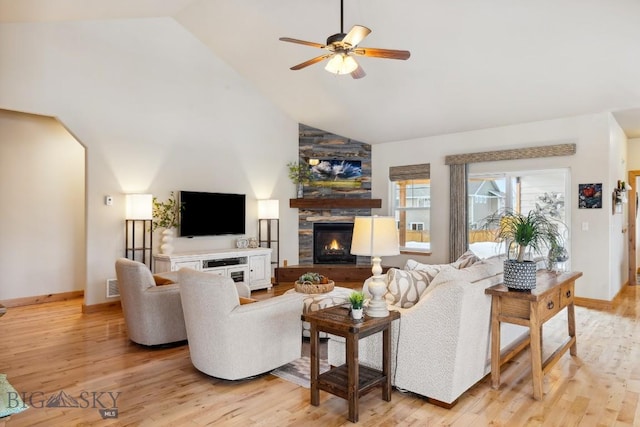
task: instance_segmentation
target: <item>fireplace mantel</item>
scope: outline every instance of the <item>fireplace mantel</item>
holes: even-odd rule
[[[318,209],[328,209],[335,208],[339,209],[346,208],[360,209],[365,208],[381,208],[381,199],[370,199],[348,198],[297,198],[295,199],[290,199],[290,207],[293,208]]]

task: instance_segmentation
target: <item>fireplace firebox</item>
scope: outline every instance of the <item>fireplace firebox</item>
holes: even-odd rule
[[[313,262],[317,264],[356,264],[357,257],[350,253],[353,228],[353,223],[315,223],[313,226]]]

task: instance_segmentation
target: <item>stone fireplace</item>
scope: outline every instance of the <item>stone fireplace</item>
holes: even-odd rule
[[[313,264],[356,264],[357,257],[350,253],[352,235],[353,231],[353,222],[319,222],[313,224]]]
[[[305,183],[302,196],[290,200],[290,208],[298,208],[298,232],[299,252],[298,261],[299,265],[322,264],[338,264],[346,266],[369,263],[369,257],[355,257],[350,254],[351,234],[355,216],[371,216],[371,209],[380,208],[381,201],[371,199],[371,145],[322,130],[299,124],[299,164],[306,163],[312,160],[351,160],[360,162],[362,171],[361,179],[351,185],[339,185],[333,182],[313,181]],[[332,247],[333,237],[327,242],[319,242],[316,229],[321,233],[331,234],[339,231],[327,231],[322,227],[332,226],[343,227],[348,223],[349,235],[336,240],[342,247]]]

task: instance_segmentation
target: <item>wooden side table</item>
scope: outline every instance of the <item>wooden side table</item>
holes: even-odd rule
[[[348,307],[337,306],[302,314],[302,320],[310,323],[311,337],[311,405],[319,406],[319,391],[323,390],[347,400],[349,405],[348,419],[354,423],[358,421],[359,413],[358,401],[359,397],[370,391],[378,384],[382,384],[382,398],[386,401],[391,401],[391,393],[390,326],[392,321],[400,318],[400,313],[396,311],[390,311],[389,316],[380,318],[366,316],[360,321],[353,320],[350,316]],[[346,364],[332,369],[319,375],[319,331],[321,331],[344,337],[346,341]],[[381,331],[383,332],[383,366],[382,371],[359,365],[358,346],[358,340]]]
[[[582,276],[582,272],[573,272],[558,274],[547,271],[539,271],[536,278],[536,288],[530,291],[510,290],[502,284],[486,288],[485,293],[492,296],[492,302],[491,331],[492,335],[491,352],[491,370],[492,388],[497,389],[500,385],[500,367],[527,346],[521,346],[515,351],[501,356],[500,349],[500,322],[506,322],[528,327],[530,331],[530,339],[533,386],[533,395],[535,399],[541,400],[543,396],[543,377],[568,349],[573,357],[578,354],[575,333],[574,290],[575,280]],[[568,317],[568,337],[552,355],[546,360],[542,362],[542,325],[566,306]]]

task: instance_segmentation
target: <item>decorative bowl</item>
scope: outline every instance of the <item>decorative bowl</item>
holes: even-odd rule
[[[309,281],[300,282],[298,281],[295,282],[295,288],[296,292],[308,294],[327,293],[333,290],[335,285],[333,280],[329,280],[329,282],[325,284],[317,283],[313,283]]]

